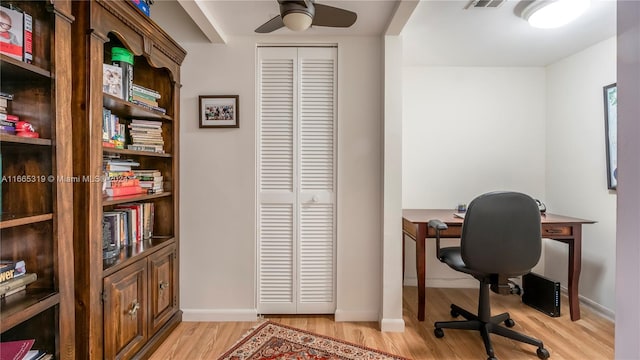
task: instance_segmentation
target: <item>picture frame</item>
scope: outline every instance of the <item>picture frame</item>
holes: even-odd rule
[[[200,95],[199,98],[199,128],[239,128],[239,95]]]
[[[615,190],[617,187],[617,84],[614,83],[603,87],[604,105],[605,129],[607,172],[607,181],[608,189]]]

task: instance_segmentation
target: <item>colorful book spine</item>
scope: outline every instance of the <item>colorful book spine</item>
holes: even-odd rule
[[[124,187],[108,188],[104,191],[106,191],[106,195],[110,197],[115,197],[132,195],[136,195],[146,193],[146,190],[144,190],[139,186],[132,186],[128,187]]]
[[[8,295],[12,292],[19,289],[23,288],[27,285],[31,284],[37,280],[37,273],[29,273],[22,276],[18,277],[2,283],[0,285],[0,295]]]
[[[24,51],[24,61],[27,63],[33,63],[33,22],[32,17],[29,13],[24,13],[24,47],[23,45]]]
[[[157,111],[163,114],[166,114],[166,109],[156,106],[152,106],[140,101],[136,100],[132,100],[131,102],[135,104],[152,110]]]
[[[132,90],[137,93],[146,96],[150,97],[152,99],[160,99],[161,95],[158,91],[151,89],[145,87],[137,84],[133,84],[132,86]]]

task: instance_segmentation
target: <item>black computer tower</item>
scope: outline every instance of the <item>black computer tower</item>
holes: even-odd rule
[[[534,273],[529,273],[522,276],[523,293],[522,298],[522,302],[552,317],[559,317],[561,308],[560,299],[560,283]]]

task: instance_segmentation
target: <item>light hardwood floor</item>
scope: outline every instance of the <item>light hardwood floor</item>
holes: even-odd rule
[[[442,289],[428,288],[426,293],[427,299],[426,318],[424,322],[417,322],[417,287],[405,287],[403,297],[403,314],[406,329],[404,333],[383,333],[379,331],[377,322],[354,323],[333,321],[333,316],[264,316],[269,320],[417,360],[440,359],[487,359],[480,335],[476,331],[445,330],[445,338],[437,339],[433,333],[433,321],[450,320],[449,306],[452,302],[475,313],[477,305],[477,289]],[[614,324],[582,307],[582,318],[575,322],[570,321],[567,297],[562,298],[562,317],[551,318],[521,303],[519,296],[503,296],[492,294],[492,314],[508,311],[517,324],[513,329],[541,339],[551,354],[551,360],[574,359],[614,359]],[[216,359],[258,322],[183,322],[177,328],[152,356],[150,360]],[[495,354],[500,360],[538,359],[535,353],[536,347],[492,335]]]

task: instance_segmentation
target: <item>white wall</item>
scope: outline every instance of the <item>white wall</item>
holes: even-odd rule
[[[584,300],[596,303],[605,314],[612,316],[615,305],[616,193],[607,189],[603,93],[603,86],[616,82],[616,39],[612,38],[595,45],[547,67],[547,86],[546,181],[546,204],[550,212],[597,221],[596,225],[583,225],[582,256],[582,268],[579,291]],[[567,245],[548,241],[545,248],[545,274],[567,286]]]
[[[476,195],[493,190],[516,190],[544,200],[545,166],[545,74],[542,68],[434,67],[405,67],[403,81],[404,110],[403,127],[402,208],[453,208],[459,203],[469,203]],[[427,286],[478,286],[473,279],[449,269],[435,258],[435,244],[427,242]],[[415,242],[407,240],[405,284],[417,285],[415,266]]]
[[[382,291],[381,331],[404,331],[402,285],[402,248],[399,243],[399,235],[402,228],[402,124],[403,115],[402,100],[402,37],[394,35],[385,35],[384,40],[384,74],[384,118],[384,205],[382,261],[383,266]]]
[[[303,38],[252,37],[231,38],[227,45],[213,45],[200,42],[180,42],[189,53],[182,67],[181,112],[181,282],[181,304],[185,320],[240,320],[256,318],[255,210],[256,142],[255,60],[257,43],[308,43]],[[337,286],[337,320],[378,320],[381,302],[382,184],[382,44],[380,38],[366,37],[319,38],[314,42],[338,44],[338,93]],[[198,129],[198,95],[240,94],[240,129]]]

